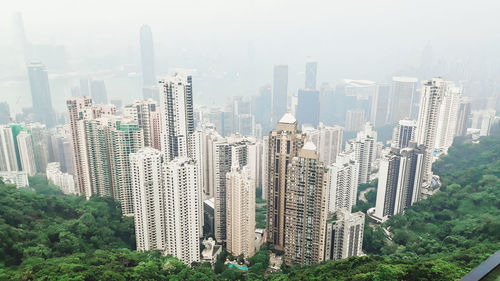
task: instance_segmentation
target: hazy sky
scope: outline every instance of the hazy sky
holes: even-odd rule
[[[305,61],[309,58],[318,61],[318,82],[333,82],[341,78],[364,79],[382,81],[419,65],[424,46],[430,42],[437,58],[453,61],[486,61],[498,64],[498,51],[500,47],[500,1],[402,0],[352,0],[346,1],[234,0],[199,1],[131,0],[114,1],[92,0],[79,1],[59,0],[48,0],[18,1],[2,0],[0,4],[0,48],[9,43],[10,19],[13,12],[18,11],[22,13],[27,37],[31,43],[64,45],[73,66],[83,65],[82,60],[97,61],[114,57],[117,64],[139,65],[138,32],[141,25],[147,23],[152,27],[155,44],[158,74],[164,74],[168,68],[193,68],[238,75],[247,65],[253,65],[256,75],[254,85],[261,85],[272,80],[272,65],[277,64],[290,64],[290,92],[295,91],[302,84]],[[254,94],[258,89],[253,87],[234,90],[236,94]],[[255,53],[254,61],[249,61],[248,45],[253,45]],[[0,64],[3,56],[8,56],[4,48],[0,50]],[[231,95],[226,89],[220,96]]]

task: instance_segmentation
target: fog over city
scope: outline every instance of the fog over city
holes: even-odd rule
[[[54,110],[59,113],[64,112],[64,100],[71,95],[71,89],[83,76],[105,81],[108,99],[122,99],[124,104],[142,96],[139,30],[144,23],[151,27],[154,42],[156,78],[160,79],[170,73],[187,72],[193,75],[193,92],[196,105],[223,106],[227,97],[256,95],[260,86],[272,83],[273,65],[287,64],[289,68],[288,95],[294,94],[304,83],[305,63],[310,60],[318,62],[317,78],[319,87],[324,81],[334,87],[344,79],[358,79],[389,83],[392,76],[411,76],[426,80],[438,75],[458,83],[467,80],[481,86],[469,91],[465,85],[464,95],[475,97],[494,96],[499,90],[497,84],[500,78],[500,26],[498,15],[500,4],[495,1],[359,1],[224,1],[220,0],[212,1],[69,1],[59,0],[37,1],[7,1],[0,3],[0,101],[8,101],[13,113],[20,113],[23,107],[31,107],[30,88],[19,42],[19,31],[23,22],[26,41],[30,47],[30,57],[41,61],[47,67]],[[16,13],[22,16],[22,23],[14,20]],[[473,102],[473,107],[482,107],[483,102]]]
[[[500,280],[500,1],[423,0],[97,0],[0,0],[0,280],[284,280],[426,280],[455,281]]]

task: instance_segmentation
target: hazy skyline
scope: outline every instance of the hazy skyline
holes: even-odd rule
[[[500,25],[496,15],[500,4],[493,1],[310,1],[204,1],[75,1],[52,0],[48,1],[8,1],[0,4],[0,61],[0,82],[9,81],[12,77],[9,68],[12,39],[11,19],[14,12],[22,12],[27,40],[33,44],[64,46],[67,69],[63,73],[49,67],[49,75],[75,73],[79,75],[109,70],[114,71],[124,67],[129,73],[140,72],[139,29],[143,23],[151,26],[154,38],[158,79],[176,68],[197,70],[204,76],[193,84],[198,103],[206,103],[222,106],[227,96],[257,94],[259,86],[272,82],[272,69],[275,64],[288,64],[290,69],[289,93],[297,92],[304,82],[305,62],[310,59],[318,61],[318,86],[323,82],[333,83],[343,78],[388,81],[392,75],[410,75],[420,65],[423,49],[428,43],[432,48],[435,60],[450,68],[462,63],[469,72],[478,71],[499,74],[499,60],[495,53],[500,46]],[[129,92],[122,97],[121,80],[105,81],[111,98],[133,99]],[[1,91],[29,97],[29,89],[0,86]],[[68,92],[66,86],[53,85],[54,104]],[[141,97],[140,84],[134,91]],[[62,111],[56,103],[56,110]]]

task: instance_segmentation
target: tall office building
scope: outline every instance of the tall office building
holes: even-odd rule
[[[417,107],[416,104],[416,86],[418,79],[410,77],[393,77],[392,86],[392,93],[391,116],[391,121],[394,123],[407,118],[412,118]]]
[[[227,239],[226,247],[228,251],[235,256],[242,254],[247,258],[253,256],[255,252],[255,182],[251,175],[250,171],[246,168],[233,167],[230,172],[226,174],[227,191],[226,196]]]
[[[307,89],[316,90],[317,80],[316,75],[317,77],[317,62],[308,62],[306,63],[305,80],[305,89]]]
[[[166,247],[165,254],[170,254],[178,258],[187,265],[191,265],[191,263],[200,261],[200,239],[202,216],[203,212],[200,213],[201,202],[199,180],[198,165],[188,158],[184,157],[178,157],[164,165],[164,174],[165,196],[164,206],[165,210]]]
[[[374,96],[372,100],[370,122],[376,127],[380,127],[385,125],[388,123],[390,111],[390,84],[382,83],[378,83],[376,86],[376,91]]]
[[[92,99],[94,104],[107,104],[108,100],[107,93],[104,81],[100,80],[90,80],[90,91]]]
[[[0,124],[8,124],[10,121],[11,123],[11,118],[9,104],[6,102],[0,102]]]
[[[410,143],[409,147],[401,149],[396,148],[392,148],[390,153],[382,158],[380,162],[376,204],[374,216],[382,220],[382,221],[393,215],[401,213],[408,207],[420,200],[421,188],[424,174],[425,147],[421,145],[417,147],[416,143]]]
[[[268,243],[273,244],[277,250],[283,251],[285,244],[285,226],[287,222],[285,221],[286,193],[286,181],[288,173],[288,165],[293,157],[297,156],[298,151],[303,146],[306,136],[300,132],[297,125],[297,121],[292,114],[286,113],[279,121],[276,129],[270,132],[269,137],[268,156],[267,160],[268,172],[268,178],[267,182],[268,190],[268,199],[267,204],[268,208],[267,215],[268,237]]]
[[[28,66],[28,72],[31,91],[32,101],[33,110],[35,115],[34,119],[44,124],[49,128],[54,127],[56,122],[55,121],[55,115],[53,110],[48,77],[45,67],[41,62],[37,61],[32,61]]]
[[[317,127],[319,123],[320,106],[319,95],[319,91],[307,89],[302,89],[298,91],[298,102],[296,110],[296,117],[300,125],[307,124]]]
[[[338,210],[327,224],[326,226],[325,260],[338,260],[348,258],[354,256],[362,256],[362,249],[364,230],[365,215],[361,212],[351,213],[350,211],[342,210]]]
[[[375,159],[375,147],[377,140],[377,133],[369,123],[366,123],[365,128],[363,131],[358,132],[356,140],[349,143],[350,147],[350,150],[353,150],[355,154],[355,159],[359,166],[358,173],[359,171],[358,184],[369,183],[371,179],[370,176],[373,162]]]
[[[161,81],[163,89],[161,94],[160,111],[162,116],[160,121],[162,128],[161,134],[162,142],[162,150],[165,154],[166,160],[172,160],[177,156],[191,157],[192,150],[191,137],[194,131],[193,103],[192,90],[192,80],[191,76],[183,76],[177,74]]]
[[[416,138],[417,124],[417,120],[405,119],[399,121],[398,125],[393,130],[392,140],[391,143],[391,147],[400,148],[404,148],[408,146],[410,142],[415,142]]]
[[[149,146],[154,148],[159,149],[159,147],[155,147],[155,143],[160,137],[160,132],[159,128],[154,128],[160,124],[155,124],[159,122],[158,120],[159,108],[157,108],[157,104],[154,100],[150,99],[146,99],[142,100],[136,100],[124,108],[124,116],[136,121],[139,125],[143,132],[143,140],[144,146]]]
[[[11,126],[4,125],[0,125],[0,171],[16,171],[21,170],[21,167],[18,167],[18,164],[16,154],[14,138]]]
[[[275,65],[274,68],[273,85],[272,92],[273,90],[272,99],[272,122],[275,123],[286,113],[287,109],[287,102],[288,94],[287,96],[288,84],[288,65]]]
[[[360,131],[362,130],[365,123],[365,120],[364,111],[359,109],[354,109],[356,110],[347,110],[346,114],[345,125],[346,131]]]
[[[447,152],[448,148],[453,144],[453,140],[455,136],[458,120],[458,116],[459,114],[462,90],[458,87],[454,87],[449,81],[446,90],[443,96],[439,112],[438,122],[437,126],[436,137],[435,149],[439,151]]]
[[[327,170],[324,164],[319,159],[316,148],[312,142],[307,142],[298,152],[297,156],[293,157],[288,165],[287,182],[285,200],[285,262],[288,264],[312,265],[320,262],[324,260],[325,230],[326,222],[328,211],[328,195]]]
[[[432,177],[432,170],[433,154],[436,142],[437,130],[441,104],[444,94],[446,91],[446,82],[441,78],[434,78],[434,79],[422,82],[421,97],[417,127],[417,143],[425,145],[426,151],[425,149],[424,174],[423,178],[424,180],[424,184],[429,185]]]
[[[21,131],[17,136],[17,140],[22,170],[23,171],[27,172],[28,176],[34,176],[37,172],[32,143],[31,135],[25,131]]]
[[[149,25],[142,25],[140,32],[141,58],[142,80],[142,97],[145,99],[153,99],[159,102],[159,93],[157,85],[155,70],[155,57],[153,39],[153,34]]]
[[[457,136],[465,136],[467,132],[468,121],[469,121],[471,110],[471,104],[467,97],[462,97],[461,101],[460,102],[458,115],[457,120],[457,124],[455,134]]]
[[[150,147],[146,147],[130,155],[131,171],[131,182],[133,187],[134,211],[134,219],[136,242],[137,251],[161,250],[165,250],[167,241],[165,222],[165,211],[166,209],[164,197],[165,190],[163,180],[163,175],[162,166],[164,161],[161,152]]]
[[[306,133],[308,139],[314,143],[317,148],[318,153],[321,161],[328,165],[335,163],[336,158],[342,150],[343,134],[343,127],[337,126],[327,126],[320,122],[317,130],[310,127],[303,127],[303,132]]]
[[[252,113],[255,117],[255,122],[262,125],[262,128],[266,135],[271,130],[272,108],[272,92],[271,85],[264,85],[259,90],[259,96],[255,97],[254,102],[252,108]]]
[[[358,171],[359,165],[355,159],[355,153],[352,151],[342,152],[337,158],[337,161],[329,167],[329,212],[332,213],[339,209],[343,209],[349,212],[351,211],[353,205],[355,205],[357,197],[358,181],[359,172]]]
[[[140,31],[140,38],[141,60],[142,69],[143,87],[143,96],[145,99],[154,97],[153,90],[154,92],[154,86],[157,84],[155,72],[154,53],[154,46],[152,33],[151,29],[149,25],[142,25]]]

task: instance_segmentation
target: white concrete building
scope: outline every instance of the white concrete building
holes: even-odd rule
[[[11,184],[16,185],[17,188],[26,187],[30,186],[29,185],[28,176],[27,172],[23,171],[0,171],[0,177],[3,182],[7,184]]]
[[[337,158],[336,162],[328,167],[329,169],[329,206],[328,211],[331,213],[339,209],[343,209],[351,212],[352,206],[356,204],[358,184],[358,178],[359,174],[358,170],[359,166],[355,159],[355,153],[352,151],[348,151],[340,154]]]
[[[76,194],[75,184],[73,175],[67,173],[63,173],[60,169],[60,163],[56,162],[52,162],[47,164],[46,170],[46,174],[48,182],[61,188],[61,191],[65,194]]]
[[[417,125],[417,121],[409,119],[404,119],[399,121],[398,125],[393,130],[392,140],[391,143],[391,147],[400,148],[404,148],[408,146],[410,142],[415,142],[416,137]]]
[[[462,89],[458,87],[454,87],[449,81],[448,85],[443,97],[440,108],[437,128],[436,135],[436,141],[434,149],[438,151],[447,152],[448,148],[453,144],[453,140],[456,134],[456,130],[458,121],[460,106],[461,99],[462,95]]]
[[[426,152],[424,166],[424,185],[429,185],[432,177],[432,170],[433,154],[436,143],[437,132],[441,105],[446,89],[446,81],[441,78],[435,78],[433,79],[422,83],[420,104],[419,111],[419,116],[417,122],[417,143],[425,146]]]
[[[0,171],[17,171],[21,169],[18,166],[14,143],[14,139],[11,127],[7,125],[0,125]]]
[[[226,216],[227,220],[226,233],[226,246],[228,251],[235,256],[242,254],[247,258],[252,257],[255,253],[255,184],[254,180],[251,176],[249,169],[245,168],[233,167],[231,171],[226,174],[227,189],[226,196]]]
[[[377,191],[376,204],[374,216],[380,220],[384,221],[393,215],[401,213],[408,207],[420,200],[424,169],[425,149],[423,145],[417,147],[415,143],[411,143],[409,147],[401,149],[393,148],[391,152],[380,160],[379,175]]]
[[[330,217],[326,224],[325,255],[324,260],[339,260],[354,256],[360,256],[364,255],[362,249],[364,230],[365,215],[361,212],[351,213],[348,211],[340,209],[335,213],[334,217]]]
[[[22,170],[27,172],[29,176],[34,176],[37,172],[35,160],[31,135],[25,131],[21,131],[17,136],[17,141],[19,150],[19,154]]]
[[[163,174],[162,172],[163,156],[159,150],[147,147],[140,150],[136,153],[130,154],[131,170],[131,176],[133,189],[134,209],[135,212],[134,217],[135,231],[137,251],[161,250],[165,250],[166,246],[165,209]]]
[[[350,150],[354,150],[355,156],[355,161],[359,164],[358,173],[359,173],[358,182],[359,184],[366,183],[370,183],[370,177],[373,163],[376,157],[376,153],[377,133],[369,123],[366,123],[364,130],[358,132],[356,140],[349,142]]]
[[[191,262],[200,262],[200,247],[199,243],[200,233],[200,227],[203,213],[200,213],[200,206],[202,203],[199,190],[198,167],[194,161],[186,157],[178,157],[164,165],[164,208],[165,227],[166,241],[165,254],[170,254],[178,258],[187,265],[191,265]]]
[[[159,149],[159,147],[155,147],[155,142],[159,139],[159,135],[154,134],[159,134],[159,130],[155,128],[155,122],[159,122],[158,121],[155,114],[159,113],[159,109],[156,102],[152,99],[144,99],[142,100],[136,100],[131,103],[124,108],[124,117],[136,121],[143,132],[143,140],[144,146],[148,146],[153,147]]]
[[[328,165],[335,163],[337,157],[342,150],[343,134],[343,127],[339,126],[327,126],[320,122],[318,128],[309,127],[303,126],[303,132],[306,133],[308,140],[313,142],[317,148],[318,153],[321,161]]]

